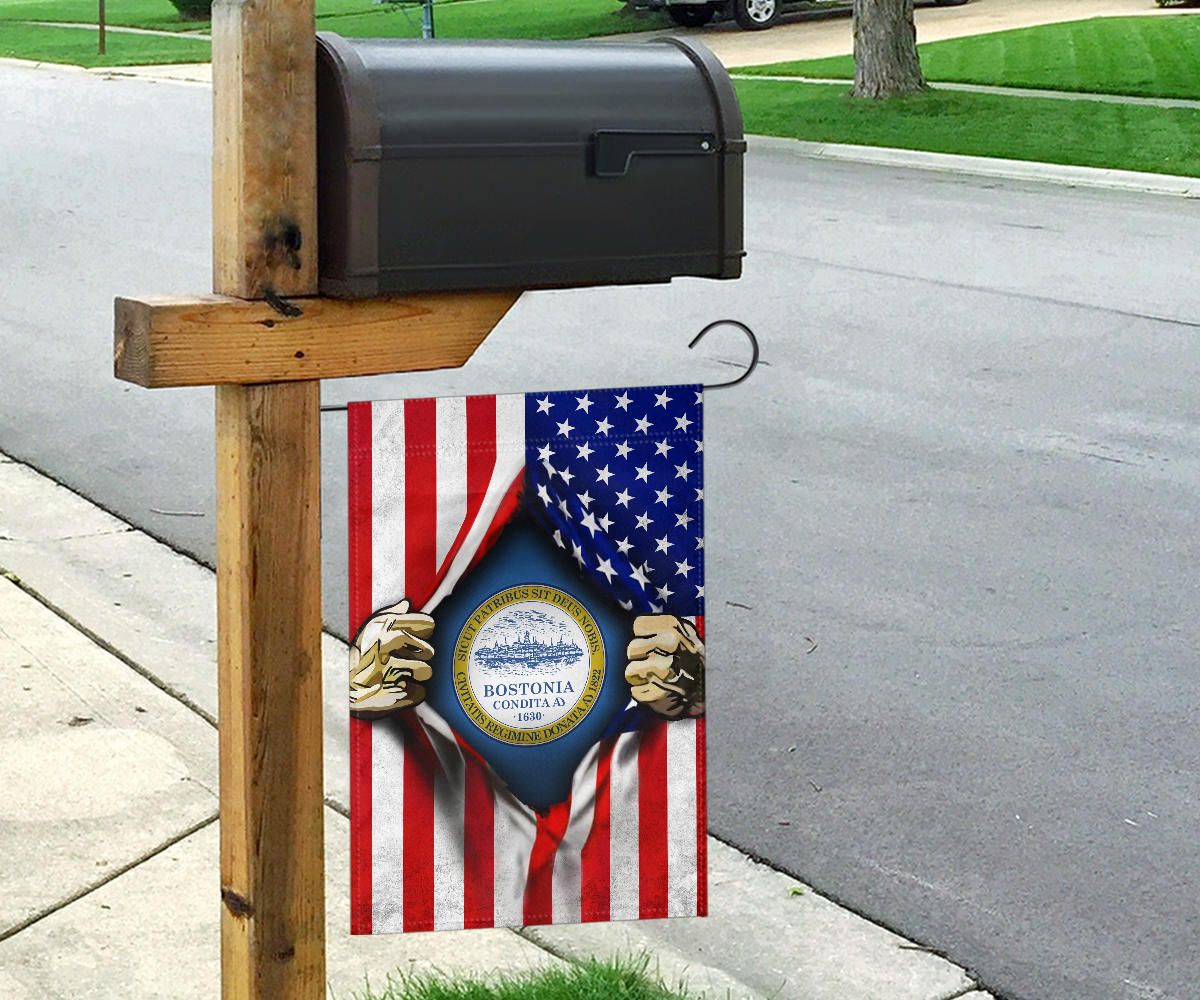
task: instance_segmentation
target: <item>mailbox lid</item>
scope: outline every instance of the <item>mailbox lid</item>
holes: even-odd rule
[[[352,96],[348,113],[358,119],[355,137],[369,140],[375,133],[372,117],[378,122],[379,139],[392,151],[435,143],[461,147],[480,143],[589,142],[595,129],[612,128],[615,117],[631,130],[717,130],[723,139],[742,140],[741,114],[726,73],[707,48],[671,37],[646,43],[377,39],[349,39],[329,33],[318,33],[320,47],[339,64],[348,96]],[[702,73],[709,86],[697,87],[696,72]]]
[[[519,184],[521,157],[571,157],[593,177],[615,176],[640,155],[660,157],[691,141],[719,166],[711,193],[719,205],[696,204],[696,213],[720,213],[712,254],[728,258],[721,266],[677,271],[732,278],[740,275],[742,198],[740,161],[745,148],[740,110],[728,74],[704,46],[671,37],[647,43],[362,39],[319,33],[321,205],[335,204],[334,217],[322,222],[322,273],[345,274],[349,294],[376,294],[393,288],[370,281],[370,274],[399,270],[390,226],[366,218],[372,207],[395,202],[395,192],[380,191],[381,173],[398,163],[427,162],[429,183],[413,198],[448,198],[453,192],[437,188],[438,159],[461,175],[463,162],[477,157],[480,183],[494,177],[498,195],[511,198]],[[411,270],[412,288],[493,286],[513,282],[532,287],[520,269],[463,270],[441,282]],[[544,284],[668,280],[671,274],[656,274],[643,263],[639,271],[579,281],[549,265]],[[545,195],[545,175],[530,170],[530,203]]]

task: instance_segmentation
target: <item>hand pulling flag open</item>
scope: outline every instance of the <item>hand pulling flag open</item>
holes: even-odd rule
[[[703,915],[707,907],[704,739],[704,580],[702,390],[693,385],[350,404],[349,411],[350,606],[351,787],[352,931],[358,934]]]

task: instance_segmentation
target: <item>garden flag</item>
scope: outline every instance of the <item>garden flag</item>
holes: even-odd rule
[[[703,915],[706,911],[704,712],[704,582],[702,389],[694,385],[355,403],[349,406],[351,799],[352,931],[358,934]]]

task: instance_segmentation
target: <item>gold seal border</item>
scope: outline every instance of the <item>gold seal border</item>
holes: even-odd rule
[[[605,675],[605,650],[603,636],[598,624],[580,601],[570,594],[557,588],[538,584],[512,586],[495,593],[477,607],[461,629],[454,648],[453,684],[460,704],[470,720],[484,733],[500,741],[515,745],[537,745],[551,742],[570,732],[588,715],[596,703]],[[513,604],[536,599],[555,605],[568,613],[583,631],[587,643],[589,624],[595,637],[595,645],[591,648],[589,671],[583,690],[570,710],[556,722],[534,729],[519,729],[497,721],[479,704],[470,685],[469,656],[475,638],[491,618]]]

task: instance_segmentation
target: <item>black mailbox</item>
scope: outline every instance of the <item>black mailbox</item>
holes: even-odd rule
[[[659,282],[683,275],[736,279],[741,273],[743,137],[740,113],[729,77],[705,47],[675,39],[636,44],[349,39],[324,32],[318,35],[318,152],[321,291],[329,296],[358,298],[403,291],[507,287],[520,288]]]

